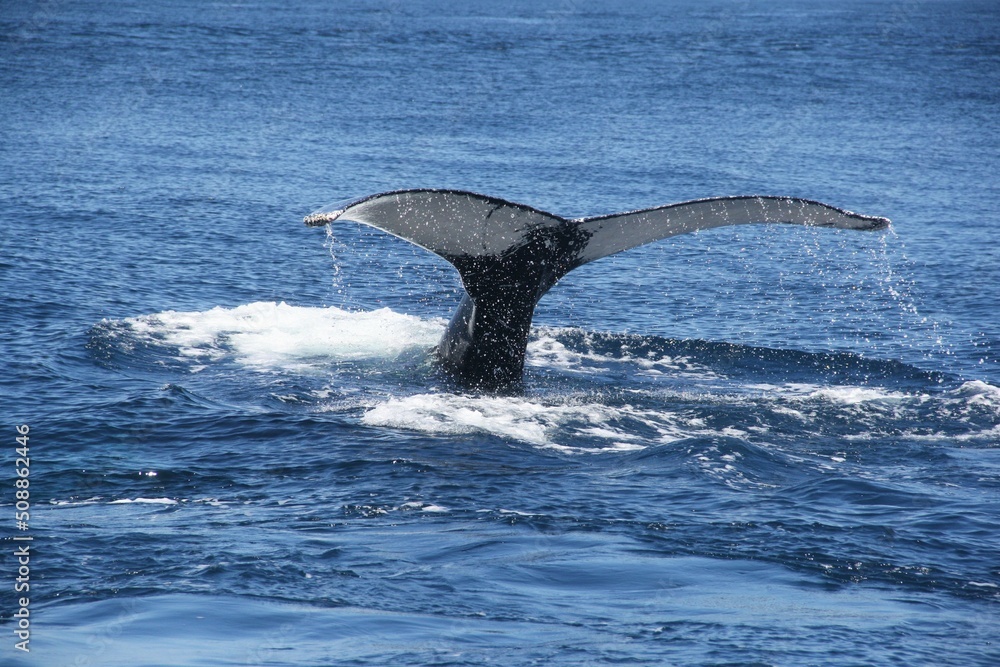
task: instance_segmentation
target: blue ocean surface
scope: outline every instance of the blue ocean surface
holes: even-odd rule
[[[0,663],[14,666],[335,665],[998,665],[1000,653],[1000,10],[993,0],[528,1],[169,2],[0,2],[0,397],[4,448],[0,461]],[[569,216],[597,215],[710,196],[765,194],[805,197],[894,221],[889,231],[869,233],[775,225],[728,227],[671,238],[585,265],[567,276],[538,304],[521,393],[497,395],[459,390],[435,366],[432,352],[464,290],[451,264],[395,237],[351,222],[307,229],[301,217],[327,203],[386,190],[418,187],[469,189]],[[18,477],[18,426],[29,429],[29,477]],[[30,545],[30,590],[16,592],[23,545]],[[17,501],[26,499],[31,519],[16,524]]]

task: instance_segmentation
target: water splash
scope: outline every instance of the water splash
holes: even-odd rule
[[[331,268],[330,287],[333,293],[339,298],[343,298],[345,289],[342,264],[339,258],[350,246],[338,240],[334,233],[332,225],[328,225],[324,228],[326,233],[324,245],[331,259]]]

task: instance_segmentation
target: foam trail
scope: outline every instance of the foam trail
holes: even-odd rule
[[[484,434],[517,441],[543,448],[550,448],[571,453],[639,450],[651,444],[674,441],[690,435],[698,430],[691,429],[687,419],[670,412],[644,410],[627,405],[616,406],[580,401],[566,396],[554,404],[518,397],[474,396],[450,394],[419,394],[400,398],[393,398],[369,409],[361,418],[362,423],[373,426],[389,427],[440,435]],[[650,432],[660,435],[651,441],[649,437]]]
[[[217,307],[207,311],[186,312],[170,311],[123,320],[135,337],[148,343],[177,347],[180,358],[216,360],[231,356],[244,365],[265,368],[302,369],[310,366],[310,361],[318,358],[329,360],[391,359],[410,351],[433,348],[443,329],[443,321],[400,314],[387,308],[371,311],[348,311],[333,307],[325,308],[291,306],[285,303],[257,302],[233,308]]]
[[[599,373],[607,370],[612,365],[625,363],[635,365],[637,374],[650,376],[669,375],[695,376],[704,379],[717,377],[715,373],[706,366],[696,363],[688,357],[649,351],[645,356],[634,354],[624,346],[620,354],[604,354],[593,351],[593,342],[586,333],[574,328],[541,327],[536,330],[528,345],[526,365],[533,367],[543,367],[576,374]],[[566,333],[583,336],[583,349],[571,349],[557,338]]]

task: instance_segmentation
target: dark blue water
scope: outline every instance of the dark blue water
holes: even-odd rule
[[[102,3],[50,1],[0,4],[0,356],[4,426],[0,651],[4,665],[1000,665],[1000,178],[1000,13],[993,2],[820,2],[532,3]],[[721,229],[667,240],[588,265],[571,274],[538,305],[522,396],[456,394],[429,356],[462,292],[455,270],[438,258],[372,229],[341,223],[327,233],[302,226],[301,216],[330,201],[409,186],[462,188],[504,197],[568,216],[601,214],[700,197],[752,193],[802,196],[894,220],[884,235],[764,226]],[[16,649],[15,547],[30,542],[30,654]],[[15,527],[16,425],[30,426],[30,527]]]

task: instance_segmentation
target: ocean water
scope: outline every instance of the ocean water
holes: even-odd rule
[[[100,3],[45,0],[0,4],[0,341],[4,447],[0,493],[0,663],[19,666],[318,665],[997,665],[1000,658],[1000,9],[991,1],[507,2]],[[309,230],[300,219],[330,201],[411,186],[470,189],[570,216],[601,214],[709,196],[756,193],[802,196],[894,220],[885,234],[750,225],[676,237],[592,263],[570,274],[538,304],[522,393],[504,396],[459,392],[437,371],[431,353],[463,291],[456,272],[441,259],[381,232],[349,223]],[[16,525],[17,426],[30,428],[30,521]],[[23,595],[30,597],[30,653],[16,648]],[[30,591],[16,593],[19,548],[30,545]]]

